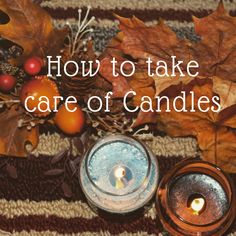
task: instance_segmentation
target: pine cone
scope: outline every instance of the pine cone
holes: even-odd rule
[[[90,93],[95,88],[96,78],[94,77],[83,77],[80,72],[82,71],[80,69],[79,75],[74,77],[69,77],[64,74],[62,77],[61,86],[62,93],[66,96],[74,96],[79,100],[84,100],[84,97]],[[76,61],[79,65],[79,68],[81,68],[81,64],[80,61],[91,61],[95,60],[96,56],[93,52],[92,46],[93,45],[89,46],[87,51],[80,51],[78,54],[74,55],[71,59],[70,57],[67,50],[64,51],[62,55],[62,61],[65,63],[70,60]],[[67,70],[68,74],[72,74],[76,71],[74,66],[69,67],[68,65]]]
[[[63,76],[62,81],[62,86],[63,94],[65,94],[67,96],[74,96],[79,100],[83,100],[84,96],[91,92],[91,90],[93,87],[95,78],[91,78],[75,77],[71,78],[69,77]]]

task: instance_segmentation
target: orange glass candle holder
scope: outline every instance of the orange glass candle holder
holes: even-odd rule
[[[157,191],[156,202],[157,213],[165,229],[173,235],[178,236],[211,236],[209,235],[220,236],[228,229],[235,217],[236,203],[234,187],[230,179],[221,169],[214,165],[200,160],[185,160],[176,165],[162,180]]]

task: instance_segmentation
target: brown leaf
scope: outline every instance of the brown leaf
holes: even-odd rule
[[[222,1],[218,6],[217,10],[208,16],[200,19],[195,17],[193,18],[195,27],[195,32],[201,37],[201,41],[198,43],[193,45],[193,56],[200,64],[200,75],[207,76],[215,76],[220,77],[227,80],[236,81],[236,37],[235,31],[236,27],[236,18],[229,15],[225,10]]]
[[[78,167],[76,165],[75,161],[70,160],[69,162],[69,166],[71,170],[72,176],[74,176],[78,169]],[[80,159],[75,159],[78,160]]]
[[[0,10],[7,14],[11,20],[6,24],[0,26],[0,33],[1,37],[11,41],[18,45],[22,47],[24,51],[22,56],[15,61],[14,62],[18,64],[22,63],[26,58],[32,56],[32,55],[37,56],[44,58],[48,55],[53,56],[57,55],[62,47],[67,31],[68,30],[58,30],[53,28],[52,20],[49,14],[39,6],[30,0],[0,0]]]
[[[134,124],[133,125],[134,128],[142,125],[150,123],[155,124],[157,119],[157,114],[154,112],[146,112],[140,111],[138,114],[137,118]]]
[[[90,129],[86,129],[86,131],[82,134],[80,138],[82,142],[83,146],[83,152],[86,152],[90,146],[94,143],[94,141],[91,137],[91,131]]]
[[[221,111],[217,113],[211,111],[205,112],[198,110],[195,112],[174,112],[163,112],[158,115],[158,127],[171,136],[193,136],[197,138],[200,147],[203,153],[203,158],[217,164],[229,172],[236,172],[235,144],[236,112],[236,95],[235,91],[236,87],[236,36],[235,32],[236,26],[236,18],[229,15],[225,10],[221,1],[217,10],[210,15],[200,19],[194,18],[195,31],[202,38],[196,42],[178,38],[174,32],[166,25],[161,21],[157,26],[145,26],[145,24],[136,18],[126,19],[118,16],[121,31],[117,35],[110,43],[105,53],[104,58],[113,56],[117,57],[119,63],[126,59],[132,59],[136,63],[138,70],[132,78],[122,78],[122,84],[118,79],[115,85],[115,79],[106,74],[102,74],[107,80],[111,82],[115,91],[124,89],[125,79],[129,86],[137,92],[137,96],[132,99],[133,104],[139,105],[142,96],[150,96],[152,100],[155,95],[165,95],[169,97],[172,103],[177,94],[178,96],[182,90],[188,93],[187,100],[188,111],[191,109],[191,98],[189,94],[190,89],[194,91],[196,100],[201,96],[206,96],[210,99],[216,94],[220,97]],[[181,68],[186,75],[187,63],[191,60],[196,60],[199,64],[199,68],[191,72],[199,72],[198,78],[193,78],[188,75],[181,79],[178,73],[175,77],[170,76],[166,76],[162,78],[155,76],[149,78],[143,73],[147,71],[145,62],[148,57],[153,61],[155,66],[157,61],[162,60],[166,62],[169,68],[171,68],[171,55],[176,56],[176,61],[183,61]],[[137,124],[144,123],[154,119],[152,114],[138,114]],[[152,80],[155,81],[155,87],[152,91]],[[207,104],[206,106],[213,106],[213,104]],[[151,71],[155,71],[154,65]],[[165,103],[163,108],[165,111]]]
[[[134,17],[129,19],[117,16],[120,23],[120,32],[112,40],[103,56],[107,60],[107,58],[116,57],[119,63],[126,59],[134,58],[137,66],[138,64],[138,69],[142,71],[143,81],[136,76],[132,78],[118,77],[117,80],[111,76],[111,69],[108,69],[108,62],[102,65],[102,75],[113,84],[113,91],[121,97],[131,88],[138,92],[138,96],[133,98],[134,104],[138,104],[138,99],[144,95],[149,96],[153,96],[153,92],[151,92],[151,86],[147,85],[142,87],[142,82],[146,79],[155,81],[156,89],[156,95],[158,95],[167,88],[172,85],[184,84],[188,84],[193,78],[189,76],[182,78],[178,75],[174,77],[170,76],[160,77],[156,76],[149,78],[143,73],[147,73],[147,66],[145,62],[148,57],[154,62],[161,60],[165,61],[170,68],[172,63],[171,56],[174,55],[177,61],[184,61],[181,67],[186,73],[187,63],[191,60],[196,60],[199,64],[199,69],[193,72],[199,71],[199,75],[203,77],[210,77],[220,78],[227,81],[236,81],[236,71],[235,67],[236,61],[236,37],[235,33],[236,23],[236,18],[231,16],[225,11],[222,3],[220,3],[218,9],[210,15],[201,19],[194,18],[195,30],[197,34],[201,37],[200,41],[195,43],[185,39],[179,39],[173,31],[161,20],[157,25],[151,26],[147,26],[141,21]],[[214,84],[214,89],[223,99],[224,93],[222,86],[227,90],[231,86],[230,82],[222,82]],[[222,100],[223,109],[224,107],[234,103],[232,97]],[[144,115],[143,123],[147,122]]]
[[[74,137],[73,140],[73,142],[75,146],[81,155],[82,153],[83,155],[84,149],[84,145],[80,137]]]
[[[236,24],[236,18],[229,15],[225,10],[222,1],[218,6],[217,10],[208,16],[200,19],[195,17],[193,19],[196,33],[201,37],[200,41],[195,43],[184,39],[178,39],[175,33],[162,21],[157,25],[148,27],[141,23],[135,23],[137,20],[123,18],[119,17],[121,33],[119,33],[119,43],[111,45],[111,49],[119,49],[119,53],[122,53],[136,59],[140,63],[150,57],[153,61],[164,60],[169,65],[171,65],[171,55],[175,55],[178,61],[183,61],[182,69],[186,71],[186,65],[190,60],[194,60],[198,62],[200,66],[198,71],[200,76],[210,77],[215,76],[232,81],[236,81],[236,71],[235,67],[236,61],[236,36],[235,32]]]
[[[199,146],[202,151],[203,157],[203,158],[212,163],[214,163],[219,166],[224,170],[231,173],[235,173],[236,171],[236,131],[223,126],[221,126],[216,129],[214,129],[214,127],[209,128],[204,132],[199,133],[198,138]]]
[[[123,40],[119,47],[123,53],[131,56],[136,59],[143,60],[145,61],[149,56],[152,61],[165,60],[169,65],[171,60],[170,56],[174,55],[180,60],[187,62],[190,60],[189,53],[187,53],[189,49],[188,44],[189,44],[187,40],[182,40],[178,39],[175,33],[166,25],[161,20],[158,25],[154,26],[147,26],[143,24],[142,26],[125,27],[122,21],[121,23],[121,27],[123,35]]]
[[[221,99],[221,105],[222,109],[224,109],[233,105],[236,104],[236,83],[234,83],[230,81],[224,80],[218,77],[214,76],[212,79],[214,80],[213,87],[213,91],[219,95]]]
[[[62,175],[64,173],[64,169],[52,169],[50,170],[49,170],[45,172],[44,173],[45,176],[55,176]]]
[[[64,149],[57,154],[51,159],[51,164],[56,164],[57,163],[65,157],[68,152],[68,150],[66,149]]]
[[[120,22],[120,29],[123,30],[123,27],[135,28],[138,27],[145,27],[145,24],[140,20],[136,17],[134,15],[133,17],[129,19],[124,17],[122,17],[116,14],[114,14],[116,17]]]
[[[117,16],[120,22],[120,28],[121,32],[116,35],[109,44],[106,51],[103,55],[100,72],[105,79],[112,83],[113,87],[113,92],[115,97],[123,97],[128,92],[132,90],[138,94],[132,98],[132,106],[140,106],[142,96],[149,96],[153,101],[153,105],[155,105],[154,97],[156,93],[160,93],[172,84],[178,84],[182,81],[187,83],[193,79],[193,78],[187,76],[184,78],[175,78],[171,77],[159,79],[157,76],[149,77],[147,71],[147,66],[146,61],[149,56],[154,62],[158,60],[163,60],[170,65],[172,60],[170,55],[174,55],[177,56],[178,60],[183,60],[185,64],[183,64],[183,70],[186,69],[186,64],[191,58],[189,43],[187,40],[180,40],[172,30],[161,21],[157,26],[148,27],[141,21],[135,17],[128,19]],[[132,77],[125,77],[121,75],[117,77],[112,76],[112,69],[110,61],[114,56],[118,62],[118,67],[125,59],[126,60],[133,60],[136,66],[136,71]],[[133,125],[137,126],[141,124],[152,122],[155,115],[153,114],[146,115],[141,113],[138,117],[137,122]],[[130,68],[126,68],[127,72]],[[119,66],[117,71],[119,72]]]
[[[125,77],[121,75],[120,75],[117,77],[113,76],[112,65],[111,63],[112,57],[108,56],[104,58],[103,58],[100,63],[100,71],[99,69],[100,74],[110,82],[113,86],[113,93],[114,97],[119,98],[125,96],[126,93],[131,90],[131,89]]]
[[[6,170],[9,176],[14,179],[17,179],[18,175],[17,174],[17,168],[16,170],[15,166],[8,164],[6,166]]]
[[[73,194],[72,191],[71,187],[65,182],[63,182],[61,186],[62,189],[65,196],[65,197],[70,198],[71,198]]]
[[[236,173],[236,160],[235,156],[236,146],[236,133],[234,128],[236,124],[236,112],[235,107],[230,106],[222,110],[218,113],[211,111],[211,109],[207,112],[203,112],[198,109],[197,104],[198,99],[202,96],[207,96],[210,101],[215,94],[213,90],[215,79],[195,79],[184,87],[180,86],[170,87],[165,90],[161,95],[167,95],[170,99],[170,104],[172,104],[174,98],[183,90],[185,91],[193,91],[195,99],[194,105],[195,107],[195,112],[190,112],[192,105],[192,98],[188,92],[187,92],[186,103],[187,112],[177,112],[172,109],[171,112],[165,112],[168,103],[163,103],[161,107],[162,111],[158,116],[158,128],[171,136],[177,137],[182,136],[192,136],[196,137],[204,159],[216,164],[221,167],[226,171]],[[202,109],[215,105],[212,103],[202,105]],[[228,97],[232,96],[232,90],[228,89]],[[177,107],[181,107],[181,102],[177,102]]]
[[[152,98],[154,98],[155,92],[155,83],[153,79],[147,75],[146,71],[138,69],[135,72],[131,77],[127,78],[120,74],[118,77],[113,76],[112,66],[111,62],[112,58],[111,55],[107,55],[106,57],[101,60],[100,74],[113,85],[113,92],[114,98],[120,98],[124,97],[127,93],[131,91],[135,91],[137,95],[132,99],[132,106],[140,106],[142,96],[149,96]],[[125,57],[123,58],[119,55],[118,55],[113,53],[113,57],[115,57],[120,63],[127,59]],[[141,122],[136,124],[135,125],[143,123],[147,123],[151,120],[150,119],[146,119],[144,118],[147,116],[143,116],[144,120]],[[153,100],[154,104],[156,102]],[[129,70],[129,68],[125,69]],[[109,48],[108,51],[110,50]]]
[[[27,153],[25,147],[26,144],[30,143],[34,149],[37,146],[38,142],[38,129],[37,127],[30,129],[32,130],[28,130],[25,128],[18,128],[18,121],[25,116],[23,108],[18,108],[15,106],[13,106],[9,109],[7,109],[0,113],[1,132],[0,133],[0,154],[3,155],[21,157],[26,157]]]

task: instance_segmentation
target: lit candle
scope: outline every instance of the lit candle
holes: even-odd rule
[[[226,231],[234,219],[235,216],[234,207],[236,203],[235,195],[232,183],[224,173],[217,167],[206,162],[195,160],[186,160],[175,166],[162,180],[158,189],[156,203],[158,215],[167,231],[176,236],[203,235],[212,235],[216,236],[221,235]]]
[[[205,201],[203,197],[197,197],[199,198],[194,198],[191,202],[190,207],[193,213],[193,214],[198,215],[202,212],[205,206]]]
[[[117,167],[114,172],[114,176],[116,180],[115,179],[116,184],[116,188],[119,189],[123,188],[127,186],[127,182],[128,182],[126,178],[126,172],[125,167]]]
[[[157,161],[156,158],[149,149],[149,148],[139,141],[130,137],[122,135],[111,135],[100,140],[92,147],[87,152],[83,158],[80,167],[80,181],[82,189],[86,196],[90,204],[101,210],[112,213],[123,214],[132,212],[141,208],[151,200],[155,193],[157,186],[159,174]]]

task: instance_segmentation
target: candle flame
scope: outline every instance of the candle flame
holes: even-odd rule
[[[114,174],[117,179],[119,179],[123,178],[126,174],[125,168],[121,167],[119,167],[115,170]]]
[[[194,212],[194,214],[199,215],[199,212],[204,208],[205,204],[205,200],[202,198],[196,198],[192,201],[191,206],[191,208]]]
[[[122,180],[123,176],[124,178],[126,174],[126,172],[125,168],[121,167],[119,167],[115,169],[114,174],[116,178],[116,187],[117,189],[121,189],[124,188],[124,184]]]

